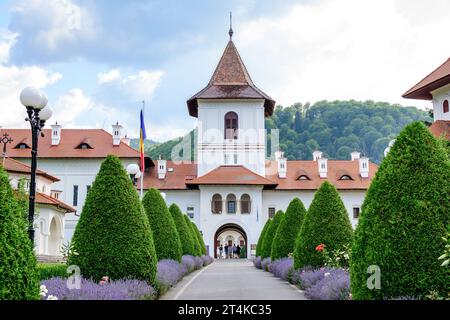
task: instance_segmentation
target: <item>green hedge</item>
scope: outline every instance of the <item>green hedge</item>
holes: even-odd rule
[[[202,255],[206,255],[206,247],[202,234],[201,235],[200,231],[196,225],[193,221],[191,221],[193,228],[199,243],[201,248],[201,253]]]
[[[195,232],[194,227],[190,219],[187,215],[184,214],[183,217],[185,220],[186,224],[188,227],[190,232],[190,236],[193,242],[194,246],[194,250],[195,256],[201,256],[202,254],[202,248],[199,240]]]
[[[151,189],[146,192],[142,201],[144,208],[148,218],[153,235],[153,239],[158,260],[169,259],[175,260],[181,262],[182,251],[180,239],[172,216],[169,211],[163,198],[157,189]]]
[[[274,261],[277,259],[290,256],[288,254],[293,254],[296,240],[298,234],[302,225],[304,218],[306,214],[306,210],[303,204],[300,199],[296,197],[290,203],[286,211],[284,218],[280,223],[274,238],[272,246],[271,256],[271,260]]]
[[[262,248],[264,240],[265,235],[272,221],[272,220],[270,217],[266,222],[261,232],[257,242],[256,251],[256,257],[260,257],[261,256]]]
[[[183,214],[180,209],[176,204],[172,204],[169,208],[169,210],[174,220],[180,239],[182,247],[182,255],[196,255],[194,248],[194,244],[190,229],[186,223],[186,221],[183,217]]]
[[[269,225],[263,239],[261,251],[261,256],[262,258],[266,258],[270,257],[272,249],[273,240],[277,231],[278,228],[281,222],[284,218],[284,214],[282,210],[278,210],[273,218],[271,223]]]
[[[69,259],[69,265],[79,265],[82,276],[98,281],[104,276],[108,276],[113,280],[117,279],[130,278],[145,280],[153,284],[156,276],[157,258],[149,222],[142,206],[136,190],[133,185],[120,160],[114,156],[108,156],[103,162],[88,194],[72,240],[74,251],[79,255],[72,255]]]
[[[320,267],[324,265],[324,259],[322,254],[316,251],[316,247],[320,244],[325,244],[327,251],[331,253],[334,250],[339,250],[351,245],[353,230],[349,218],[348,213],[335,187],[326,180],[317,191],[304,219],[304,221],[296,240],[294,252],[294,267],[297,269],[306,266]]]
[[[45,280],[56,277],[65,278],[66,278],[70,275],[67,272],[67,266],[66,264],[58,263],[39,263],[37,266],[40,281]]]
[[[8,176],[2,167],[0,161],[0,300],[30,300],[39,298],[39,289],[38,274],[36,265],[36,261],[28,235],[27,231],[28,223],[25,218],[24,207],[18,204],[13,194]]]
[[[450,268],[441,267],[438,258],[442,253],[443,243],[441,238],[446,235],[446,227],[450,222],[450,163],[445,148],[434,138],[423,124],[417,122],[406,126],[397,138],[395,143],[381,165],[367,193],[355,235],[350,263],[351,287],[353,299],[380,299],[410,296],[422,298],[433,290],[446,297],[450,287]],[[367,286],[367,268],[373,264],[380,268],[381,289],[370,290]]]

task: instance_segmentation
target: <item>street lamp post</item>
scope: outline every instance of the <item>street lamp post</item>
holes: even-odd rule
[[[51,108],[45,108],[48,102],[46,95],[37,89],[32,87],[28,87],[23,89],[20,95],[21,102],[26,108],[28,116],[25,120],[29,122],[31,127],[32,137],[31,164],[30,191],[29,189],[29,205],[28,220],[29,224],[28,229],[29,237],[34,247],[34,222],[35,206],[36,184],[37,157],[38,139],[39,132],[43,136],[41,131],[44,126],[46,121],[51,117],[52,113]]]
[[[134,186],[136,185],[137,181],[141,176],[141,173],[138,165],[133,163],[134,164],[129,164],[126,169],[126,170],[130,177]]]

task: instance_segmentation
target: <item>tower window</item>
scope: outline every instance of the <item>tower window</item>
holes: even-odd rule
[[[212,213],[217,214],[221,214],[222,212],[222,198],[220,194],[214,194],[212,198],[211,207],[211,209]]]
[[[443,103],[443,113],[448,113],[449,111],[449,101],[447,100],[446,99]]]
[[[224,120],[224,131],[225,129],[224,135],[225,139],[238,139],[238,115],[234,112],[229,112],[225,115]]]
[[[240,201],[241,209],[241,214],[249,214],[251,211],[251,203],[250,196],[247,194],[243,194],[241,197]]]
[[[275,215],[275,207],[269,207],[268,210],[268,215],[269,219],[273,218]]]
[[[359,218],[360,212],[360,208],[358,207],[353,207],[353,218],[355,219]]]
[[[236,198],[234,194],[229,194],[226,199],[227,205],[227,213],[230,214],[235,214],[236,212]]]

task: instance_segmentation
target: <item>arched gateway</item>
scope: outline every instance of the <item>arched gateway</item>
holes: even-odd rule
[[[240,247],[245,247],[245,256],[247,256],[247,234],[241,226],[231,223],[227,223],[229,224],[225,224],[218,228],[214,236],[214,258],[218,258],[217,254],[217,250],[218,246],[226,244],[234,244],[242,246]]]

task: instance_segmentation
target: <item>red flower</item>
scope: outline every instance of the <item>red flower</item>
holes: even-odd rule
[[[319,252],[323,251],[324,247],[325,249],[325,244],[321,244],[317,246],[316,246],[315,250]]]

